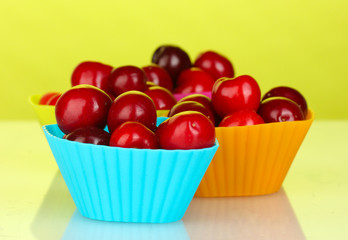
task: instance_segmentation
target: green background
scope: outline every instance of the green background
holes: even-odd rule
[[[0,102],[0,119],[34,119],[35,115],[28,101],[30,95],[44,93],[50,91],[66,91],[70,86],[70,77],[72,71],[78,63],[87,60],[99,61],[116,67],[129,64],[141,67],[150,63],[153,51],[161,44],[174,44],[180,46],[187,51],[193,61],[201,51],[214,50],[226,55],[232,62],[238,75],[249,74],[257,80],[263,93],[273,87],[281,85],[287,85],[298,89],[306,98],[309,106],[314,112],[317,119],[348,118],[348,98],[347,94],[348,80],[347,64],[348,60],[348,0],[324,1],[304,0],[282,1],[275,0],[267,1],[187,1],[183,0],[169,1],[109,1],[105,0],[93,1],[55,1],[24,0],[1,2],[0,13],[0,69],[1,73]]]

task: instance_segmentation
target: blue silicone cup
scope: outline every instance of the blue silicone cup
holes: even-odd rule
[[[200,183],[218,147],[218,141],[214,146],[209,148],[188,150],[140,149],[113,147],[80,143],[63,139],[63,134],[56,124],[43,126],[43,130],[62,175],[77,208],[82,215],[89,218],[98,220],[124,222],[161,223],[178,221],[182,218]],[[159,117],[158,124],[165,119]]]

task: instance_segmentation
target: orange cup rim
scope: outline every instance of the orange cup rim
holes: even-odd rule
[[[266,127],[264,126],[270,127],[268,126],[283,125],[300,124],[304,124],[311,123],[314,119],[314,112],[310,109],[308,109],[308,110],[306,118],[307,119],[295,121],[282,122],[278,122],[266,123],[254,125],[243,126],[227,127],[215,127],[216,130],[221,130],[234,129],[239,128],[237,129],[248,128],[253,128]]]

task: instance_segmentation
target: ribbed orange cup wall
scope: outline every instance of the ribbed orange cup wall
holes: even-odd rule
[[[216,127],[216,136],[220,145],[199,186],[195,195],[199,197],[249,196],[256,195],[262,195],[276,192],[280,189],[295,156],[313,121],[314,117],[313,113],[309,110],[306,120],[299,121],[263,124],[250,126],[232,127]]]

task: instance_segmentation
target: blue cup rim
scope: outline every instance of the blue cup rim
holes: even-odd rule
[[[124,150],[122,151],[129,150],[142,152],[146,151],[163,152],[186,152],[190,151],[195,152],[205,151],[209,151],[219,147],[219,143],[217,139],[218,138],[215,138],[215,142],[213,146],[207,148],[193,149],[174,149],[170,150],[166,149],[144,149],[130,148],[126,148],[111,146],[101,145],[97,145],[72,141],[67,140],[53,134],[50,130],[50,129],[55,128],[61,132],[61,131],[58,126],[58,124],[46,124],[48,125],[43,125],[42,128],[45,134],[49,137],[51,137],[62,143],[70,144],[82,147],[90,147],[102,149],[102,148],[106,149],[115,150]]]

